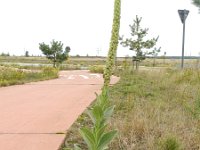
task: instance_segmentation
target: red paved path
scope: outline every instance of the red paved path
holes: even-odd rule
[[[95,92],[100,92],[103,82],[102,76],[100,75],[91,74],[87,71],[67,71],[59,73],[61,74],[59,79],[52,80],[7,87],[0,88],[0,150],[56,150],[60,145],[64,139],[65,135],[61,134],[55,134],[61,132],[65,132],[85,109],[95,98]],[[113,76],[112,83],[117,83],[118,78]]]

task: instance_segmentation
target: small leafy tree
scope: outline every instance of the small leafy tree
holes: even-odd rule
[[[136,55],[137,56],[133,57],[133,62],[136,61],[136,69],[140,68],[139,67],[139,62],[145,59],[146,58],[146,54],[149,54],[143,50],[145,49],[149,49],[155,46],[158,39],[158,36],[157,38],[153,38],[148,40],[144,40],[145,37],[148,33],[149,28],[142,29],[140,25],[142,18],[137,16],[136,15],[136,19],[135,19],[133,24],[131,25],[129,25],[131,30],[131,36],[134,38],[126,38],[124,41],[123,37],[124,36],[120,37],[121,43],[121,45],[125,47],[129,47],[129,49],[135,51]]]
[[[149,51],[149,55],[152,55],[153,59],[153,68],[155,65],[155,60],[158,55],[158,54],[160,51],[161,47],[158,48],[158,50],[155,46],[154,48],[150,53]]]
[[[60,42],[62,41],[54,41],[53,39],[50,46],[44,43],[40,43],[39,46],[39,48],[46,57],[53,62],[53,66],[56,67],[57,67],[57,65],[68,59],[70,50],[70,48],[71,47],[67,46],[64,51],[63,48],[63,43]]]
[[[167,53],[165,51],[162,57],[163,59],[163,64],[165,64],[166,55]]]
[[[29,51],[25,51],[25,57],[29,57],[30,55],[29,56]]]
[[[69,58],[69,53],[71,49],[68,45],[67,47],[65,47],[66,60],[70,59]]]

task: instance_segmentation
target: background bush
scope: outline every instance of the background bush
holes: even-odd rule
[[[102,65],[92,65],[94,66],[90,66],[89,70],[91,71],[89,72],[96,73],[102,73],[103,75],[104,70],[104,66]]]
[[[44,80],[48,79],[57,78],[58,76],[58,69],[57,69],[50,67],[45,67],[38,71],[23,70],[10,67],[1,67],[0,70],[0,87],[2,86],[6,86],[18,84],[22,84],[28,82]]]

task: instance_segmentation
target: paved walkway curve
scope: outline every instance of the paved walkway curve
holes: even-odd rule
[[[13,86],[0,88],[0,150],[56,150],[60,145],[64,139],[65,135],[55,133],[65,132],[85,109],[95,98],[95,92],[99,92],[103,84],[103,80],[102,75],[96,74],[92,74],[87,71],[62,71],[59,78],[53,80],[45,81]],[[115,84],[118,80],[118,77],[112,77],[111,83]]]

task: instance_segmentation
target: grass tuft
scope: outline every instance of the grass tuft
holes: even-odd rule
[[[161,142],[161,148],[159,149],[164,150],[180,150],[181,149],[181,145],[177,139],[178,138],[172,137],[168,137],[162,141]]]

